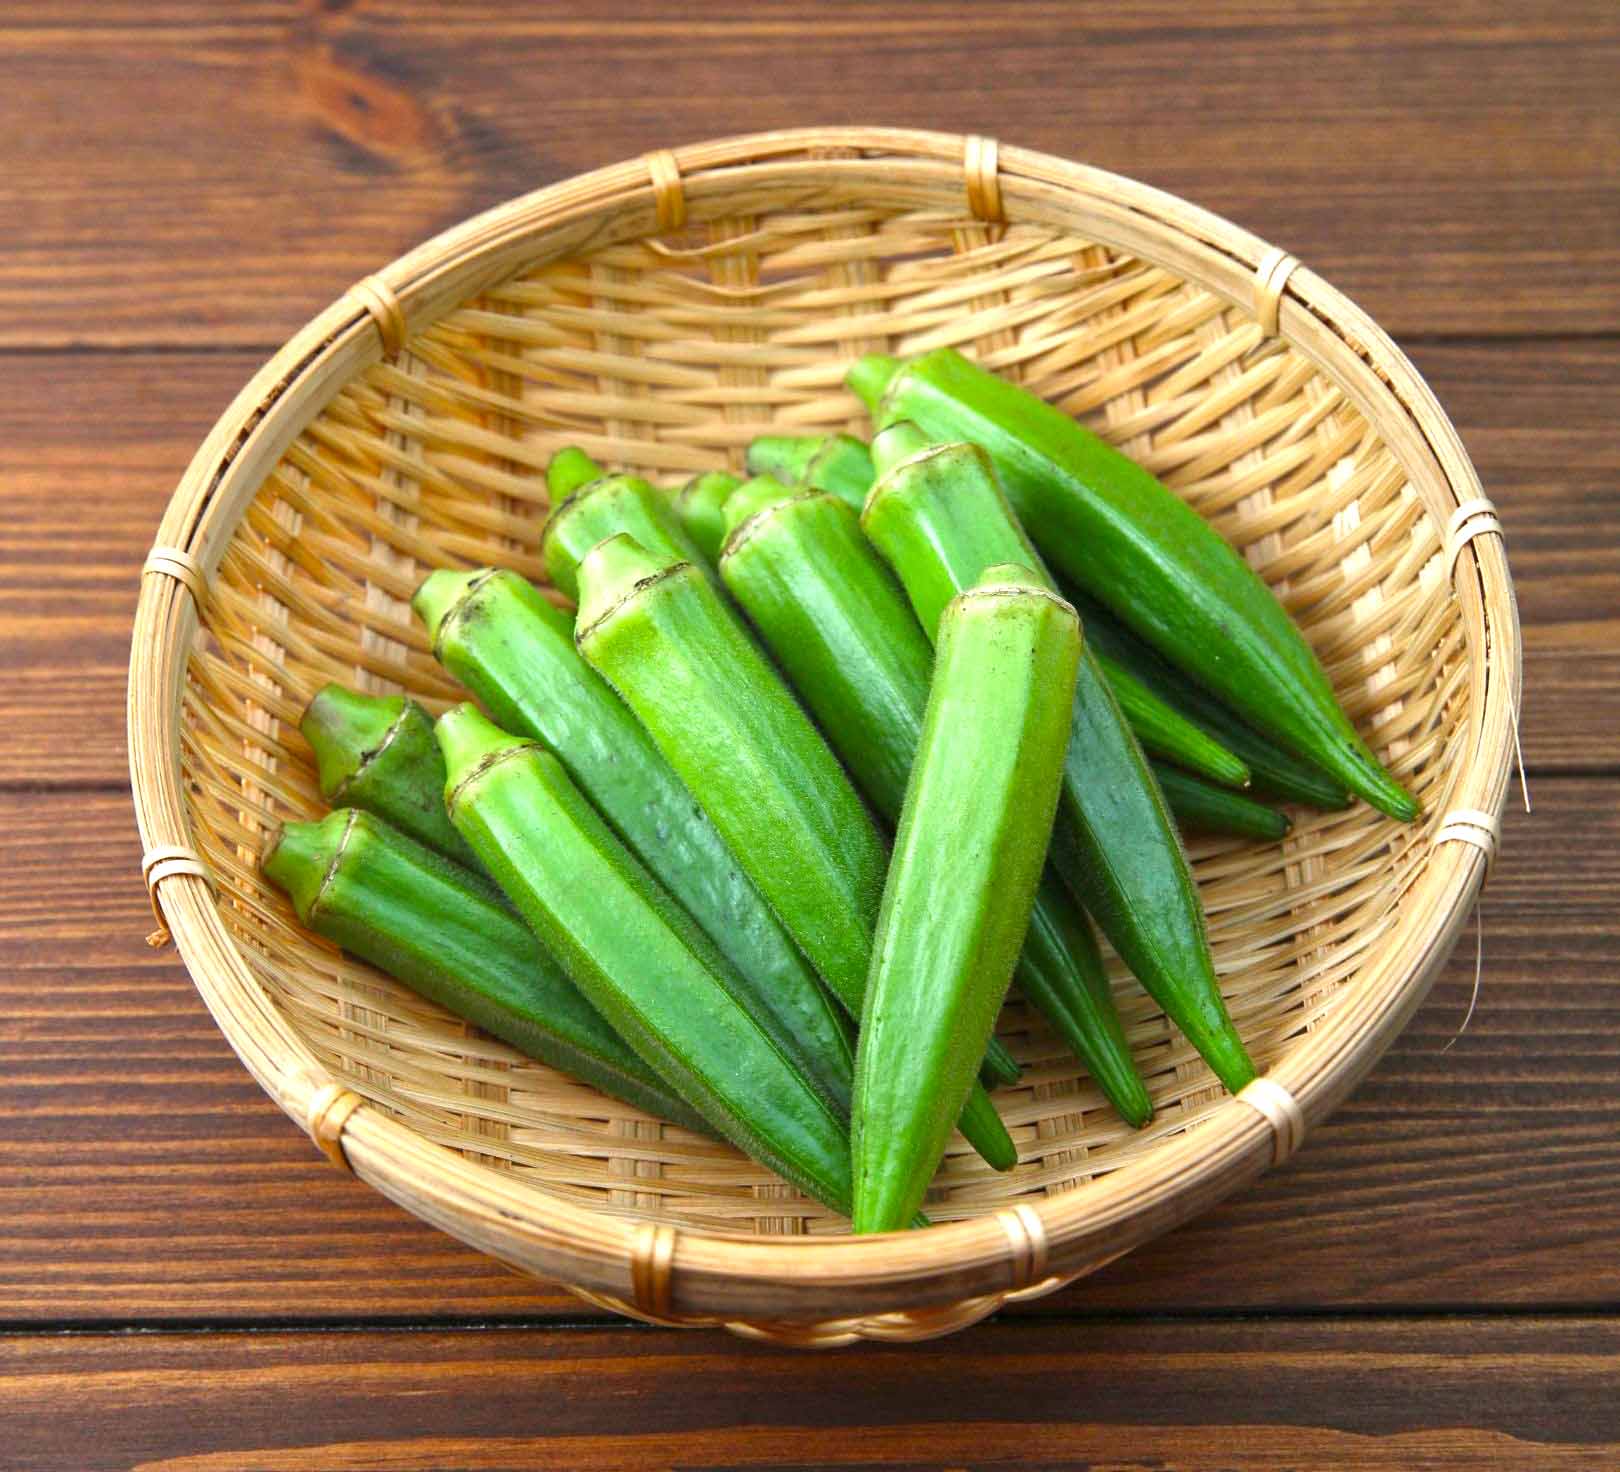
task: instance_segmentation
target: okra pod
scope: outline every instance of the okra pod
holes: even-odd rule
[[[719,560],[721,576],[875,810],[891,826],[897,821],[920,737],[934,657],[899,584],[861,533],[857,517],[843,501],[825,493],[784,491],[734,528]],[[1059,882],[1042,881],[1016,983],[1078,1055],[1122,1116],[1139,1127],[1151,1117],[1151,1102],[1131,1056],[1090,927]]]
[[[1184,833],[1206,833],[1239,836],[1274,841],[1286,836],[1293,824],[1286,814],[1230,789],[1212,784],[1173,765],[1155,761],[1150,764],[1178,828]]]
[[[448,820],[443,803],[443,762],[434,738],[432,717],[418,704],[404,695],[374,696],[331,683],[322,688],[308,704],[299,726],[315,756],[320,792],[331,806],[360,808],[385,820],[395,828],[462,865],[477,869],[476,857]]]
[[[666,1080],[724,1137],[824,1203],[847,1213],[851,1200],[847,1134],[838,1111],[792,1062],[740,997],[735,974],[710,940],[624,847],[548,750],[502,733],[468,704],[442,717],[436,730],[448,771],[446,805],[452,819],[517,910],[586,997],[657,1075]]]
[[[681,489],[675,500],[676,514],[687,535],[711,566],[717,558],[725,536],[724,505],[741,483],[738,477],[720,470],[697,475]]]
[[[799,497],[771,475],[759,475],[744,483],[727,501],[725,511],[727,542],[722,550],[722,563],[727,549],[735,543],[738,528],[751,522],[761,512]],[[991,1038],[985,1058],[983,1079],[987,1087],[1012,1085],[1020,1081],[1022,1069],[998,1039]],[[850,536],[832,556],[854,550],[864,555],[875,568],[878,578],[886,582],[891,596],[899,598],[891,580],[866,545],[852,513],[845,506]],[[896,796],[891,812],[878,803],[878,810],[892,821],[898,812],[899,796],[904,790],[905,772],[900,770],[897,774]],[[926,699],[927,663],[931,656],[925,647],[921,689]],[[833,564],[824,570],[836,579],[839,569]],[[836,738],[827,732],[830,743],[843,756]],[[793,670],[789,661],[783,660],[783,668],[793,679]],[[863,786],[860,775],[851,768],[858,783]],[[915,621],[907,616],[907,621],[915,631]],[[820,713],[811,702],[812,711],[819,719]],[[809,637],[814,641],[818,634],[810,631]]]
[[[1112,660],[1238,755],[1250,769],[1252,788],[1259,793],[1332,811],[1345,808],[1352,799],[1342,783],[1259,733],[1123,626],[1106,607],[1066,583],[1059,586],[1079,611],[1088,642],[1103,660]]]
[[[1051,850],[1055,866],[1130,969],[1235,1094],[1254,1077],[1253,1066],[1228,1016],[1216,979],[1195,884],[1162,795],[1097,663],[1083,651],[1073,705],[1073,729]],[[873,441],[881,477],[868,498],[862,527],[899,575],[925,631],[933,635],[947,601],[997,563],[1018,563],[1051,580],[1002,494],[987,456],[975,446],[961,443],[916,450],[916,431],[899,425]]]
[[[762,436],[751,443],[747,452],[748,469],[754,474],[770,473],[788,485],[833,493],[859,511],[876,475],[868,445],[856,437],[845,434],[798,437]]]
[[[854,1051],[845,1019],[721,837],[632,715],[575,650],[572,618],[512,571],[486,570],[480,573],[436,572],[425,581],[412,601],[442,664],[474,694],[502,727],[545,743],[626,844],[712,938],[750,987],[761,1018],[788,1055],[841,1107],[848,1108]]]
[[[940,621],[935,664],[920,742],[910,776],[885,887],[858,1045],[851,1146],[857,1233],[900,1229],[920,1206],[988,1040],[1024,939],[1050,836],[1067,749],[1081,638],[1075,611],[1026,566],[995,567],[949,604]]]
[[[860,1016],[888,853],[872,818],[829,748],[736,618],[704,576],[687,563],[650,553],[622,534],[597,545],[581,565],[577,643],[586,660],[616,689],[703,809],[817,971],[854,1018]],[[973,1141],[988,1160],[1012,1163],[1015,1153],[1003,1129],[996,1138]]]
[[[1381,811],[1402,821],[1416,820],[1421,806],[1382,767],[1340,707],[1320,663],[1268,586],[1199,515],[1143,468],[1065,414],[1013,383],[985,371],[952,349],[937,349],[905,363],[875,355],[858,361],[848,382],[869,405],[879,426],[908,419],[939,440],[968,441],[984,447],[1003,477],[1007,497],[1046,554],[1074,582],[1110,607],[1125,624],[1267,734],[1329,772]]]
[[[320,821],[287,823],[261,860],[264,875],[289,894],[302,924],[523,1052],[634,1106],[689,1128],[710,1132],[705,1118],[670,1090],[607,1023],[482,874],[470,872],[365,811],[339,808]],[[445,763],[440,755],[434,763],[442,777]]]
[[[668,499],[642,478],[615,474],[598,477],[577,489],[550,513],[542,534],[541,553],[551,582],[569,598],[578,600],[577,566],[593,546],[617,532],[627,532],[644,545],[704,567],[708,565],[682,526]]]

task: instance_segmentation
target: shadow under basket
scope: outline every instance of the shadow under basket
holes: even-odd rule
[[[942,1334],[1086,1273],[1214,1203],[1286,1157],[1367,1071],[1418,1005],[1466,920],[1492,852],[1508,782],[1520,680],[1519,629],[1498,527],[1453,428],[1416,372],[1368,317],[1288,255],[1178,199],[1094,169],[977,138],[868,128],[765,133],[660,152],[543,189],[455,228],[362,282],[295,336],[247,386],[203,443],[166,511],[144,576],[133,640],[128,729],[134,792],[153,904],[217,1022],[255,1078],[333,1159],[412,1212],[501,1260],[626,1314],[812,1346]],[[1038,1016],[1010,1000],[999,1033],[1027,1068],[1022,1085],[994,1096],[1021,1152],[1016,1170],[997,1176],[956,1139],[930,1193],[931,1230],[868,1238],[727,1147],[645,1116],[513,1051],[305,932],[256,869],[267,834],[322,808],[298,716],[325,681],[414,694],[436,713],[457,698],[407,605],[430,568],[501,563],[539,581],[546,461],[564,443],[665,482],[729,464],[756,434],[863,429],[859,406],[840,381],[855,356],[952,345],[1064,407],[1157,473],[1239,547],[1299,621],[1368,741],[1424,804],[1424,819],[1404,828],[1359,803],[1341,814],[1300,811],[1285,842],[1197,841],[1191,850],[1228,1006],[1265,1077],[1233,1099],[1111,956],[1119,1004],[1158,1113],[1140,1134],[1124,1125]]]

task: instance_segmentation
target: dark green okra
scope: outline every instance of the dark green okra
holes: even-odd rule
[[[782,491],[734,528],[721,555],[720,574],[876,811],[891,825],[897,821],[922,729],[934,654],[896,580],[862,535],[855,513],[840,498],[824,493]],[[1152,1116],[1148,1093],[1134,1065],[1091,928],[1059,881],[1048,878],[1040,886],[1028,938],[1015,976],[1021,989],[1078,1055],[1122,1116],[1139,1127]]]
[[[1202,518],[1152,475],[1076,421],[1022,388],[982,369],[952,349],[938,349],[904,363],[877,355],[861,359],[849,373],[849,385],[869,404],[879,427],[908,419],[938,441],[966,441],[982,446],[1000,471],[1008,498],[1040,547],[1065,574],[1112,609],[1124,623],[1262,730],[1341,780],[1380,811],[1405,822],[1417,818],[1421,806],[1382,767],[1343,712],[1315,655],[1265,582]]]
[[[575,650],[573,618],[512,571],[436,572],[423,583],[413,602],[442,664],[472,692],[504,728],[545,742],[626,844],[708,933],[753,989],[756,1005],[775,1038],[837,1105],[848,1108],[854,1052],[846,1021],[720,836],[629,711]]]
[[[924,723],[901,814],[880,912],[858,1048],[851,1144],[857,1233],[902,1229],[921,1204],[996,1018],[1023,943],[1048,845],[1065,761],[1081,639],[1075,611],[1032,570],[997,566],[949,604],[940,621],[936,657]]]
[[[1075,605],[1085,627],[1087,640],[1102,660],[1110,660],[1215,737],[1248,765],[1255,792],[1328,810],[1344,809],[1351,797],[1342,784],[1306,760],[1281,747],[1251,727],[1190,678],[1164,661],[1156,652],[1123,626],[1107,608],[1067,583],[1060,583],[1061,590]]]
[[[1052,862],[1141,983],[1195,1045],[1227,1088],[1236,1093],[1254,1077],[1253,1066],[1228,1015],[1217,983],[1196,886],[1162,795],[1096,661],[1083,653],[1073,707],[1073,730],[1052,848]],[[874,440],[874,453],[882,475],[868,499],[862,527],[897,572],[924,629],[932,635],[947,602],[995,563],[1020,563],[1050,579],[1002,494],[987,456],[972,444],[917,449],[917,431],[901,424]]]
[[[314,752],[320,791],[330,805],[364,809],[429,847],[466,866],[477,868],[477,859],[449,821],[443,805],[443,764],[433,734],[433,720],[418,703],[402,695],[374,696],[332,683],[322,688],[308,704],[299,727]]]
[[[578,597],[577,566],[595,544],[618,532],[628,533],[646,546],[704,567],[708,565],[681,524],[668,498],[643,479],[628,475],[603,475],[581,486],[551,512],[542,534],[541,553],[552,584],[573,600]]]
[[[674,502],[678,519],[692,542],[701,552],[707,564],[712,565],[718,557],[725,536],[724,517],[725,504],[741,483],[738,477],[723,471],[713,471],[696,476],[679,491]]]
[[[470,705],[461,705],[440,719],[437,730],[450,778],[445,801],[453,821],[523,918],[589,1001],[659,1077],[666,1080],[717,1132],[818,1199],[846,1213],[851,1205],[847,1134],[841,1114],[790,1060],[739,993],[739,978],[712,943],[620,842],[549,751],[498,730]]]
[[[1292,827],[1291,820],[1281,810],[1268,806],[1231,789],[1213,784],[1176,766],[1153,760],[1150,766],[1179,829],[1184,833],[1222,834],[1274,841],[1284,837]]]
[[[752,474],[770,473],[789,486],[833,493],[858,512],[876,475],[868,445],[856,437],[841,433],[823,436],[761,436],[751,443],[747,452],[747,465]]]
[[[367,812],[341,808],[318,822],[286,824],[261,860],[265,876],[288,893],[302,924],[520,1050],[638,1108],[707,1134],[706,1120],[666,1086],[590,1004],[483,875],[466,870]],[[443,778],[444,761],[439,755],[434,764]]]
[[[703,574],[687,563],[656,555],[621,534],[598,545],[581,564],[577,643],[584,657],[618,692],[715,826],[815,968],[852,1016],[859,1018],[888,854],[873,820],[830,749],[739,622]],[[996,1137],[972,1141],[989,1160],[1009,1167],[1016,1155],[1003,1129]]]

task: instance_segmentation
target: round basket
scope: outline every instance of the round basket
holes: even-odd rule
[[[399,1204],[507,1263],[629,1314],[813,1345],[940,1334],[1079,1276],[1202,1210],[1286,1156],[1372,1065],[1421,1000],[1465,921],[1488,864],[1507,787],[1520,673],[1517,616],[1497,525],[1452,427],[1412,367],[1365,315],[1292,258],[1204,211],[1120,177],[983,139],[869,128],[768,133],[661,152],[543,189],[453,229],[358,285],[295,336],[245,388],[199,449],[167,510],[146,568],[134,631],[128,719],[133,787],[154,906],[223,1032],[260,1083],[330,1156]],[[841,373],[855,354],[953,344],[1081,417],[1164,478],[1246,553],[1302,624],[1354,719],[1426,808],[1423,822],[1403,828],[1360,804],[1341,814],[1304,814],[1281,845],[1205,841],[1192,848],[1225,995],[1265,1078],[1232,1099],[1116,963],[1119,1003],[1158,1110],[1146,1132],[1125,1127],[1037,1017],[1010,1001],[1000,1033],[1027,1068],[1022,1086],[996,1096],[1021,1153],[1015,1172],[993,1175],[958,1140],[936,1180],[928,1232],[852,1239],[844,1223],[724,1146],[641,1115],[501,1045],[304,932],[256,870],[266,833],[321,806],[297,717],[328,679],[414,693],[435,711],[456,697],[407,609],[414,586],[434,566],[504,563],[538,580],[546,459],[571,441],[605,462],[666,479],[731,464],[756,433],[861,427]]]

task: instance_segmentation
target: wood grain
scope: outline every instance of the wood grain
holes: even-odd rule
[[[0,637],[8,659],[0,717],[0,1218],[0,1371],[0,1464],[20,1468],[319,1469],[681,1466],[1154,1467],[1170,1471],[1620,1467],[1620,1278],[1612,1225],[1620,1216],[1620,942],[1613,920],[1620,856],[1620,508],[1614,410],[1620,388],[1620,13],[1610,1],[1385,5],[1369,0],[1084,8],[1034,0],[837,0],[698,7],[420,0],[0,0],[0,219]],[[1524,731],[1538,814],[1510,816],[1506,852],[1484,900],[1484,994],[1470,1032],[1446,1053],[1473,981],[1470,937],[1392,1054],[1298,1158],[1241,1198],[1065,1292],[941,1344],[812,1357],[604,1322],[565,1293],[513,1277],[332,1170],[241,1070],[171,953],[153,953],[124,778],[122,690],[137,571],[168,493],[205,429],[264,355],[354,279],[477,208],[648,148],[730,132],[862,118],[983,133],[1117,169],[1206,204],[1299,254],[1401,336],[1459,426],[1507,525],[1528,654]]]
[[[1611,1319],[1107,1323],[995,1326],[927,1346],[809,1355],[746,1345],[717,1335],[619,1329],[496,1333],[184,1334],[0,1338],[0,1392],[8,1406],[7,1464],[18,1472],[139,1468],[146,1472],[327,1472],[423,1469],[860,1467],[1153,1468],[1169,1472],[1330,1467],[1348,1472],[1409,1472],[1415,1468],[1611,1469],[1620,1457],[1620,1327]]]
[[[0,703],[0,783],[124,782],[123,688],[138,571],[172,486],[215,415],[257,364],[248,354],[48,355],[0,356],[0,483],[6,487],[7,518],[0,530],[0,620],[9,653],[7,699]],[[1620,770],[1620,505],[1613,493],[1620,461],[1613,430],[1613,407],[1620,392],[1620,342],[1419,345],[1415,360],[1460,427],[1488,491],[1502,509],[1524,626],[1527,662],[1523,741],[1533,770]],[[76,740],[59,739],[65,711],[75,712]]]
[[[0,869],[0,1121],[0,1318],[21,1322],[303,1321],[442,1316],[584,1316],[573,1297],[523,1281],[407,1216],[329,1166],[242,1070],[172,956],[146,951],[140,939],[150,927],[126,797],[99,792],[0,795],[11,863]],[[1484,900],[1485,968],[1481,1007],[1468,1033],[1447,1053],[1472,989],[1473,949],[1466,939],[1423,1011],[1367,1083],[1289,1166],[1202,1220],[1021,1313],[1547,1305],[1581,1308],[1620,1303],[1620,1268],[1606,1224],[1620,1214],[1620,950],[1611,910],[1620,875],[1620,782],[1571,778],[1542,782],[1534,820],[1511,814],[1503,856]]]
[[[16,139],[0,183],[8,253],[0,274],[0,344],[274,344],[353,281],[455,220],[516,194],[657,147],[734,132],[858,119],[988,134],[1125,172],[1217,210],[1299,254],[1399,333],[1611,332],[1620,327],[1620,88],[1620,24],[1608,0],[1549,6],[1338,1],[1297,8],[1264,3],[1073,8],[1059,3],[849,0],[817,7],[786,0],[674,12],[649,0],[618,4],[348,3],[83,0],[46,7],[13,3],[0,12],[0,136]]]

